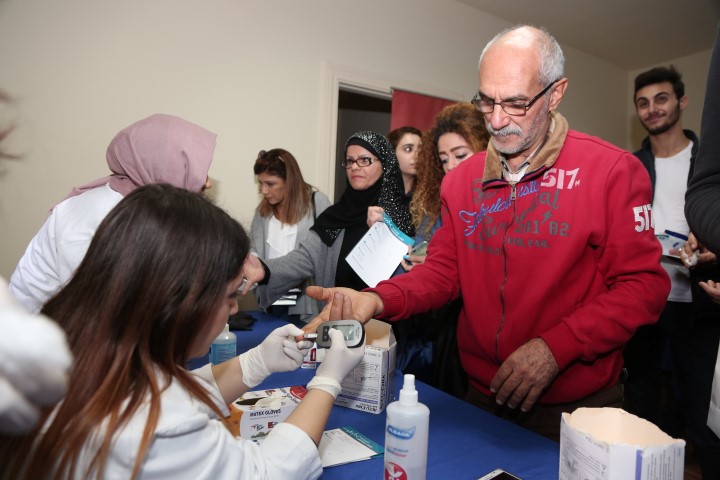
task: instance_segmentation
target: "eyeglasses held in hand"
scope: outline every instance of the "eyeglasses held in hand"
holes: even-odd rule
[[[366,167],[378,160],[368,156],[360,156],[355,158],[348,157],[341,161],[341,166],[346,169],[351,168],[354,162],[358,167]]]
[[[524,116],[534,103],[542,97],[558,80],[555,80],[549,84],[539,93],[528,102],[526,103],[518,101],[506,101],[496,102],[492,99],[483,96],[479,90],[470,101],[478,111],[484,114],[491,114],[494,110],[495,105],[499,105],[506,114],[513,116]]]

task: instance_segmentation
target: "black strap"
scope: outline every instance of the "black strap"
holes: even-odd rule
[[[313,190],[312,197],[312,203],[313,219],[316,220],[317,218],[315,202],[315,194],[318,192],[314,191]]]

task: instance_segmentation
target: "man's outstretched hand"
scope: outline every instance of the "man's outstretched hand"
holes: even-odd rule
[[[359,292],[353,289],[340,287],[330,288],[324,288],[316,286],[311,286],[306,289],[307,296],[327,303],[324,310],[302,329],[307,333],[312,333],[316,331],[321,322],[330,320],[355,319],[364,324],[383,310],[383,302],[377,294],[368,292]]]

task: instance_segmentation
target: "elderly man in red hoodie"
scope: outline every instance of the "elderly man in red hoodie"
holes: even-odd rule
[[[475,155],[445,177],[441,192],[442,225],[431,241],[426,262],[407,273],[360,293],[346,289],[308,289],[311,296],[328,301],[350,295],[358,319],[378,317],[394,322],[436,307],[462,295],[465,303],[458,321],[458,343],[461,361],[471,380],[467,400],[546,436],[559,439],[561,413],[580,407],[622,406],[622,348],[639,326],[657,321],[669,291],[669,279],[659,264],[661,249],[652,229],[651,190],[648,174],[634,155],[594,137],[569,129],[567,120],[556,111],[567,89],[562,49],[547,31],[522,25],[500,33],[483,50],[479,65],[479,89],[472,102],[484,114],[491,141],[487,151]]]

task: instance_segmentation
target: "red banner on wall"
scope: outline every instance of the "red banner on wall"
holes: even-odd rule
[[[411,126],[419,129],[423,131],[427,130],[433,126],[436,114],[446,106],[450,105],[457,102],[441,98],[394,89],[392,97],[391,116],[391,130],[404,126]]]

